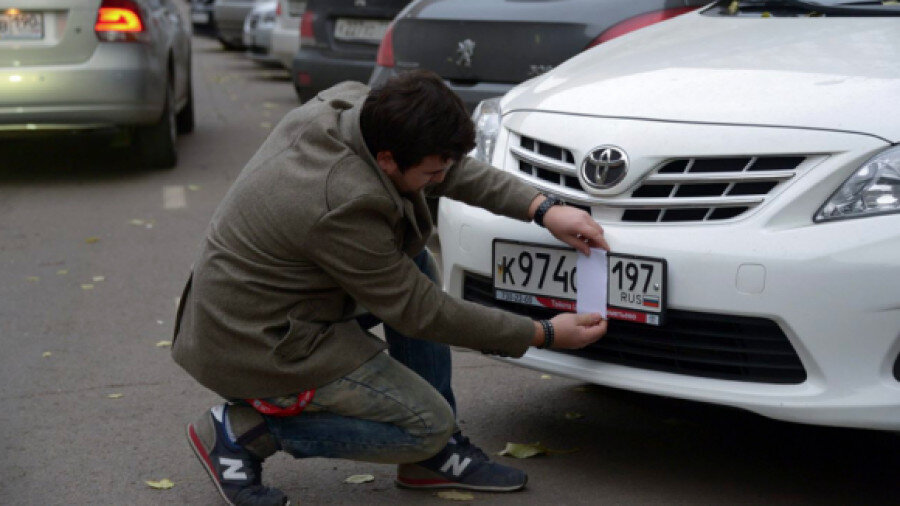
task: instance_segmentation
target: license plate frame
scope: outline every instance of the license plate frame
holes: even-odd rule
[[[333,34],[336,40],[347,42],[361,42],[380,43],[391,21],[376,19],[344,18],[338,18],[335,22]]]
[[[0,12],[0,41],[39,41],[44,39],[45,33],[45,20],[43,12],[25,11],[19,11],[9,15],[10,9],[4,12]],[[25,25],[31,25],[31,30],[21,30]]]
[[[492,245],[492,288],[494,299],[518,304],[571,312],[577,311],[577,253],[574,249],[567,247],[501,239],[494,239]],[[608,318],[657,326],[665,324],[667,308],[667,283],[668,267],[666,259],[620,253],[608,253],[607,273],[607,308]],[[619,282],[629,278],[622,279],[629,265],[634,265],[639,278],[635,284],[646,283],[648,289],[656,288],[641,294],[640,305],[634,293],[635,289],[628,290],[623,301],[622,290],[618,289]],[[544,283],[549,278],[555,284],[552,289],[543,289],[538,272],[533,272],[526,283],[524,266],[530,264],[532,272],[536,266],[543,275]],[[574,279],[573,290],[568,290],[565,285],[561,291],[559,285],[568,277]],[[643,295],[651,293],[651,305],[643,306]],[[545,260],[538,258],[537,253],[550,256]],[[640,264],[652,265],[652,272],[647,273],[648,269]],[[521,257],[523,251],[527,251],[531,257]],[[648,274],[644,280],[639,277],[642,273]],[[615,304],[610,303],[614,296],[617,300]],[[517,275],[522,282],[515,282]],[[614,271],[618,262],[621,267]],[[518,251],[518,256],[511,256]],[[560,261],[561,256],[567,260]]]

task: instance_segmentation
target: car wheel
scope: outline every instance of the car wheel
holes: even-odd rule
[[[306,88],[302,88],[295,85],[294,88],[298,98],[302,102],[300,103],[305,103],[313,98],[317,95],[316,91]]]
[[[187,100],[183,108],[178,113],[176,119],[177,133],[182,134],[191,133],[194,129],[195,124],[193,98],[192,84],[192,80],[189,78],[187,85]]]
[[[136,131],[136,141],[138,153],[143,163],[150,167],[167,168],[173,167],[177,161],[176,141],[177,137],[177,122],[175,110],[173,85],[169,79],[166,91],[164,110],[158,123],[145,127],[139,127]]]
[[[240,44],[231,42],[222,37],[217,37],[220,42],[225,50],[230,51],[235,51],[243,49],[243,46]]]

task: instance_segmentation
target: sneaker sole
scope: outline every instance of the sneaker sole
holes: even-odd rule
[[[217,478],[215,470],[207,452],[204,449],[194,429],[193,424],[189,423],[186,429],[187,437],[190,445],[194,453],[209,476],[218,491],[228,505],[235,506],[226,495]]]
[[[509,492],[518,491],[524,488],[527,483],[527,476],[523,483],[519,485],[505,486],[471,485],[450,481],[426,479],[418,480],[409,480],[405,481],[398,477],[395,480],[395,485],[402,488],[413,489],[459,489],[488,492]]]

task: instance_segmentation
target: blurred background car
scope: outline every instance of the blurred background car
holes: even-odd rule
[[[578,309],[580,291],[587,286],[606,285],[609,331],[601,340],[581,350],[534,349],[513,364],[618,388],[735,407],[784,421],[900,431],[900,158],[900,100],[900,48],[900,5],[821,1],[725,2],[632,32],[577,55],[552,70],[476,107],[477,157],[570,204],[587,210],[602,227],[612,249],[595,278],[586,277],[574,251],[538,225],[504,218],[450,199],[441,200],[439,220],[445,287],[453,296],[539,318]]]
[[[215,35],[215,25],[213,15],[214,10],[213,8],[214,0],[191,0],[190,5],[191,20],[195,33],[207,35]]]
[[[177,161],[176,134],[193,131],[194,123],[191,77],[191,26],[173,0],[45,0],[27,3],[16,0],[0,0],[0,133],[15,135],[42,130],[52,132],[124,128],[133,133],[133,143],[144,162],[151,166],[172,167]]]
[[[246,49],[247,57],[263,65],[273,65],[280,66],[280,62],[271,53],[273,29],[276,23],[276,16],[277,2],[272,0],[256,4],[245,19],[243,30],[243,43]]]
[[[278,59],[285,68],[290,69],[295,55],[299,49],[300,43],[300,24],[303,13],[306,9],[306,0],[278,0],[278,6],[276,10],[276,22],[272,34],[271,52],[274,58]]]
[[[367,81],[372,73],[379,44],[391,21],[410,0],[308,0],[301,22],[300,47],[292,61],[292,78],[296,92],[301,101],[309,100],[318,92],[344,80]]]
[[[248,15],[256,4],[263,2],[267,0],[214,0],[213,11],[213,17],[215,25],[215,32],[216,36],[226,49],[233,50],[240,49],[244,49],[243,38],[243,33],[244,23]]]
[[[502,95],[519,83],[548,71],[565,60],[584,50],[629,32],[690,11],[708,3],[708,0],[538,0],[520,1],[498,0],[416,0],[399,14],[384,37],[377,55],[377,64],[369,80],[370,86],[377,87],[403,70],[428,69],[437,72],[463,100],[470,112],[483,99]]]

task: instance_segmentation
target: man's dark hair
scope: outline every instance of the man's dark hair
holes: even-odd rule
[[[374,157],[381,151],[390,151],[400,170],[404,171],[421,162],[425,156],[437,155],[444,159],[458,160],[475,146],[474,127],[461,99],[447,87],[439,76],[431,71],[418,70],[404,73],[390,80],[382,87],[371,91],[366,99],[361,112],[360,124],[365,143]]]

